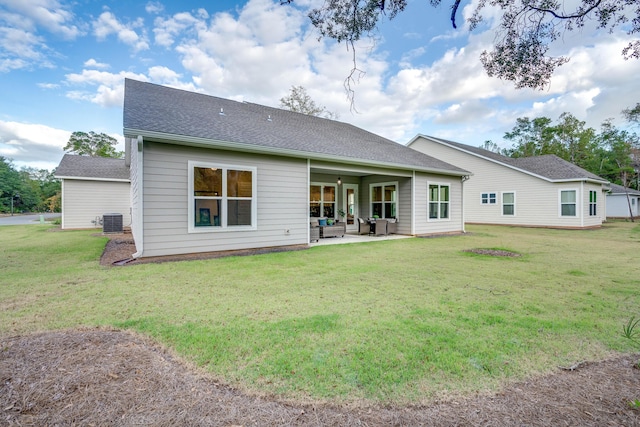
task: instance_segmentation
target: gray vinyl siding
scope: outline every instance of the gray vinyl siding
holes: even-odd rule
[[[598,216],[589,217],[589,189],[602,191],[602,185],[588,183],[581,181],[557,183],[549,181],[467,153],[427,140],[419,138],[410,147],[424,153],[470,171],[473,175],[464,184],[464,199],[465,219],[466,223],[476,223],[571,228],[592,227],[601,225],[605,208],[603,197],[598,193]],[[576,191],[578,205],[576,209],[578,214],[574,217],[560,216],[560,191],[564,189]],[[503,215],[503,201],[502,194],[506,192],[515,192],[515,215]],[[481,193],[496,193],[496,204],[481,204]]]
[[[415,182],[415,209],[416,213],[415,224],[415,235],[459,232],[463,231],[462,220],[462,183],[459,177],[454,178],[446,176],[427,174],[417,174]],[[428,188],[429,184],[449,185],[450,190],[449,197],[449,219],[428,219]]]
[[[105,213],[119,213],[123,215],[123,225],[127,226],[131,224],[130,204],[130,182],[119,182],[70,179],[62,179],[63,200],[62,205],[62,229],[71,229],[101,228],[100,220]]]
[[[308,244],[308,170],[306,160],[248,154],[219,150],[170,145],[145,141],[143,162],[144,176],[143,189],[144,221],[144,248],[142,257],[281,246]],[[233,165],[257,168],[257,187],[254,192],[257,203],[257,222],[255,230],[236,230],[196,233],[188,233],[188,161],[209,162],[213,164]]]
[[[131,159],[130,163],[131,195],[131,203],[133,220],[131,226],[132,235],[134,239],[138,253],[144,249],[143,235],[141,188],[142,175],[143,171],[139,169],[142,167],[142,152],[139,150],[137,140],[126,138],[125,143],[130,144],[130,153]]]

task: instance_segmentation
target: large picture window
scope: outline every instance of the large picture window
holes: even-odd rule
[[[573,217],[577,216],[576,201],[576,190],[560,190],[560,215],[562,216]]]
[[[246,228],[255,228],[256,209],[255,207],[256,169],[249,167],[218,165],[200,162],[189,162],[189,228],[190,232]]]
[[[502,214],[505,216],[515,216],[515,192],[502,192]]]
[[[397,183],[384,183],[382,184],[374,184],[370,186],[371,194],[371,216],[382,218],[397,218]]]
[[[449,185],[439,184],[429,184],[428,198],[429,210],[429,219],[448,219],[450,214],[450,189]]]
[[[311,184],[310,189],[310,217],[319,217],[336,218],[337,189],[335,184]]]

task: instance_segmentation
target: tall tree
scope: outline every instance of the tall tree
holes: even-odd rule
[[[527,157],[546,154],[557,154],[557,147],[553,147],[553,130],[551,126],[552,120],[546,117],[539,117],[532,120],[527,117],[517,119],[516,125],[511,132],[506,132],[503,138],[513,143],[511,148],[503,150],[503,154],[512,157]]]
[[[568,31],[584,31],[585,22],[596,22],[598,30],[612,30],[617,27],[623,27],[629,36],[629,42],[621,53],[626,58],[640,58],[640,41],[632,37],[640,32],[640,2],[636,0],[579,0],[574,3],[554,0],[480,0],[476,2],[469,0],[469,4],[474,8],[469,20],[470,28],[475,29],[483,20],[486,6],[499,9],[500,24],[497,30],[493,50],[483,52],[480,59],[489,75],[512,81],[518,89],[526,87],[541,89],[547,85],[555,69],[568,61],[566,57],[552,57],[548,55],[550,44]],[[323,36],[347,43],[353,49],[356,41],[371,34],[385,17],[391,20],[407,8],[408,0],[325,0],[308,14],[311,22]],[[457,28],[457,14],[462,2],[458,0],[447,0],[451,8],[451,21],[453,28]],[[428,0],[432,6],[439,6],[443,0]],[[281,4],[292,4],[295,0],[281,0]],[[356,68],[355,55],[352,76]],[[350,81],[350,75],[347,79],[348,90]],[[494,16],[493,10],[487,15]]]
[[[324,106],[319,107],[307,93],[305,88],[302,86],[292,86],[288,95],[280,99],[280,107],[292,111],[314,116],[318,116],[333,119],[338,119],[339,115],[326,109]]]
[[[77,131],[72,133],[66,145],[63,149],[64,151],[72,154],[92,156],[93,157],[108,157],[119,158],[123,157],[123,152],[116,151],[115,146],[118,143],[116,139],[104,133],[86,132]]]

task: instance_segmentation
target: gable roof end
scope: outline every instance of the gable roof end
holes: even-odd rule
[[[139,134],[146,138],[180,144],[189,144],[313,159],[355,163],[442,173],[457,176],[469,175],[469,172],[347,123],[322,118],[246,102],[240,102],[133,80],[125,79],[124,122],[124,136],[136,138]]]
[[[470,154],[523,172],[552,182],[575,181],[587,180],[607,184],[607,180],[588,171],[553,154],[518,158],[512,158],[477,147],[442,139],[424,135],[418,135],[409,142],[408,147],[419,138],[423,138]]]

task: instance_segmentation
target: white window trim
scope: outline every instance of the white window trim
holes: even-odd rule
[[[578,188],[562,188],[558,190],[558,214],[559,218],[580,218],[580,192]],[[576,214],[573,216],[566,215],[562,215],[562,192],[566,191],[575,191],[575,198]]]
[[[373,208],[373,197],[372,190],[374,187],[378,187],[383,186],[383,213],[384,211],[384,205],[389,202],[384,201],[384,187],[387,186],[394,185],[396,189],[396,199],[394,202],[396,206],[395,212],[397,213],[395,218],[399,218],[399,185],[397,180],[392,182],[369,183],[369,210],[370,216],[372,216]]]
[[[496,205],[497,203],[497,192],[493,191],[483,191],[485,192],[481,192],[480,204],[483,205],[489,206],[490,205]],[[487,203],[483,203],[483,195],[487,194]],[[491,197],[489,197],[493,194],[494,195],[493,202],[491,202]]]
[[[257,167],[223,164],[211,162],[193,161],[188,161],[188,233],[211,233],[245,231],[253,231],[257,229]],[[226,170],[252,171],[251,223],[251,226],[227,226],[227,216],[223,215],[223,222],[220,226],[204,227],[195,227],[194,220],[195,215],[194,210],[195,201],[194,190],[194,167],[223,169],[226,172],[222,174],[223,180],[222,184],[223,192],[221,207],[222,212],[226,212],[228,198],[226,194],[227,177]],[[239,198],[231,198],[231,200],[236,200]]]
[[[516,203],[517,205],[516,191],[502,191],[501,194],[501,216],[508,217],[515,217],[516,215]],[[504,204],[505,206],[504,199],[504,194],[513,194],[513,214],[510,215],[504,214]]]
[[[321,186],[321,190],[320,194],[321,200],[319,201],[321,208],[321,212],[324,212],[324,190],[323,192],[324,187],[333,187],[335,196],[334,207],[334,219],[336,219],[338,215],[337,212],[339,208],[338,201],[339,201],[338,186],[336,183],[326,182],[311,182],[309,186],[308,209],[310,209],[310,202],[311,204],[310,195],[310,186]]]
[[[441,182],[427,181],[427,186],[426,190],[427,194],[427,211],[426,209],[427,222],[444,222],[451,221],[452,215],[452,186],[450,182]],[[430,218],[429,212],[431,200],[430,199],[430,185],[447,186],[449,189],[449,198],[448,202],[449,207],[448,212],[448,218]],[[440,201],[438,201],[438,215],[440,215]]]

